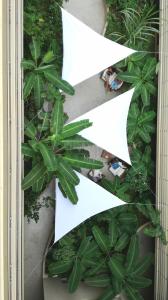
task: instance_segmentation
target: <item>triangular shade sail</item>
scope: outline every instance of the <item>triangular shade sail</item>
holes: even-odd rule
[[[103,149],[109,152],[131,165],[130,157],[128,148],[127,139],[127,120],[131,99],[134,93],[134,89],[127,92],[122,94],[90,111],[72,121],[74,122],[85,119],[89,119],[93,124],[92,126],[82,131],[81,135]]]
[[[76,188],[79,200],[77,205],[73,205],[69,200],[64,197],[58,186],[58,183],[56,183],[56,207],[55,228],[55,242],[56,242],[73,229],[86,220],[91,217],[106,210],[125,204],[126,203],[118,198],[90,180],[82,175],[77,173],[80,179],[80,183]]]
[[[111,41],[97,33],[73,16],[63,9],[62,10],[63,32],[63,46],[64,50],[63,61],[63,67],[62,78],[67,81],[73,86],[97,74],[105,69],[110,66],[115,64],[130,55],[134,53],[135,51],[119,44]]]

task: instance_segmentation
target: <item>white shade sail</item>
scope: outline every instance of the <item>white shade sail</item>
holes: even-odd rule
[[[85,119],[89,119],[93,124],[92,126],[82,131],[81,135],[103,149],[109,152],[131,165],[130,157],[128,148],[127,139],[127,120],[130,103],[134,92],[134,88],[129,91],[124,93],[88,112],[72,121],[74,122]]]
[[[115,64],[125,58],[134,53],[135,51],[131,49],[114,42],[100,35],[66,11],[62,8],[63,35],[63,46],[64,50],[63,59],[63,65],[62,78],[67,81],[73,86],[74,86],[87,79],[97,74],[105,69],[110,66]]]
[[[56,207],[55,228],[55,243],[59,240],[65,235],[80,224],[89,218],[97,214],[112,208],[126,204],[118,198],[90,180],[79,173],[77,173],[80,179],[80,183],[76,188],[79,200],[77,204],[73,205],[69,200],[64,197],[58,186],[58,181],[56,184]]]

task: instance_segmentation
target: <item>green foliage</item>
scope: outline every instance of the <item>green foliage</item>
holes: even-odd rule
[[[128,202],[130,201],[129,189],[130,189],[129,183],[124,183],[124,186],[122,183],[120,178],[116,176],[113,181],[110,181],[105,178],[102,179],[100,183],[101,186],[110,192],[114,194],[121,199],[123,199]]]
[[[42,97],[42,94],[45,89],[46,84],[49,83],[51,84],[53,89],[56,91],[59,89],[63,90],[66,93],[72,95],[74,94],[74,89],[70,85],[70,84],[60,78],[56,69],[55,62],[56,58],[53,51],[49,50],[42,56],[41,49],[41,45],[38,39],[33,38],[29,46],[32,60],[28,59],[29,60],[23,59],[22,66],[25,72],[25,76],[24,85],[23,95],[25,100],[31,95],[32,91],[34,92],[34,101],[36,109],[40,109],[43,104],[44,100]]]
[[[35,200],[54,177],[59,178],[59,186],[64,195],[69,198],[72,203],[76,204],[78,199],[75,187],[79,184],[79,178],[74,170],[79,170],[79,168],[102,168],[102,163],[89,158],[89,152],[80,148],[91,145],[90,142],[78,135],[82,130],[92,125],[88,120],[85,120],[67,125],[64,124],[68,118],[64,113],[63,107],[64,97],[60,91],[72,95],[74,94],[74,88],[68,83],[61,79],[62,57],[62,19],[60,6],[63,4],[61,0],[38,1],[26,0],[24,4],[24,24],[25,56],[21,64],[24,71],[24,84],[23,97],[25,101],[25,141],[22,147],[22,151],[25,161],[25,176],[22,182],[22,187],[25,191],[25,200],[30,202],[25,204],[25,212],[30,216],[34,216],[33,211],[40,207]],[[29,194],[33,194],[33,201],[28,200]]]
[[[131,156],[132,162],[132,168],[129,169],[126,175],[125,181],[129,186],[130,189],[142,194],[142,193],[150,190],[151,180],[153,176],[154,178],[154,164],[152,160],[151,153],[151,148],[148,146],[146,146],[145,150],[143,153],[139,150],[138,149],[134,149]],[[134,180],[131,179],[135,178],[134,179]]]
[[[98,221],[96,226],[93,226],[91,230],[87,222],[85,224],[86,231],[81,232],[81,227],[79,227],[63,238],[49,252],[47,260],[47,269],[50,276],[54,276],[58,275],[62,277],[66,277],[68,282],[68,289],[70,293],[75,292],[78,286],[80,281],[84,281],[89,286],[105,288],[105,291],[99,299],[111,299],[121,292],[121,291],[127,294],[132,293],[140,296],[139,290],[151,285],[152,281],[144,276],[144,275],[154,259],[152,255],[148,255],[144,258],[139,257],[139,242],[137,234],[133,235],[130,241],[129,246],[125,246],[123,255],[116,250],[117,240],[113,243],[114,247],[110,244],[112,230],[107,230],[113,220],[112,215],[110,220],[103,224],[103,229],[107,228],[105,233],[102,229],[102,220]],[[123,234],[118,232],[118,226],[113,232],[117,231],[117,235],[121,237]],[[105,217],[107,213],[102,213],[102,217]],[[64,250],[68,248],[70,252],[66,251]],[[81,242],[78,241],[80,236]],[[122,219],[121,214],[119,219]]]
[[[157,62],[156,58],[148,56],[144,56],[146,57],[139,63],[139,57],[136,61],[137,55],[136,54],[132,55],[132,61],[131,59],[126,61],[127,67],[127,71],[118,73],[118,78],[122,80],[131,84],[132,84],[132,87],[135,87],[135,93],[134,97],[136,97],[136,98],[140,96],[142,98],[140,98],[144,106],[149,106],[150,104],[150,96],[155,94],[156,92],[155,84],[154,79],[156,75],[156,70]],[[144,65],[142,65],[142,62],[144,62]]]
[[[42,192],[45,181],[45,177],[49,179],[54,176],[59,177],[61,188],[72,203],[77,204],[78,198],[74,187],[79,184],[79,179],[73,169],[74,168],[87,168],[98,169],[103,167],[101,162],[85,157],[85,154],[81,153],[77,155],[69,150],[72,144],[71,140],[66,140],[67,139],[72,138],[83,129],[91,126],[90,120],[84,120],[63,126],[63,104],[62,99],[57,99],[55,103],[52,114],[52,118],[49,119],[49,124],[48,137],[41,132],[39,136],[32,122],[27,124],[26,127],[25,136],[28,132],[28,138],[27,143],[23,144],[23,154],[31,160],[32,170],[23,178],[22,187],[25,190],[32,188],[38,183],[38,189],[37,186],[35,191]],[[79,138],[78,141],[78,147],[82,146],[84,141],[86,145],[86,139]],[[70,146],[67,142],[70,141]],[[89,145],[88,140],[87,143]]]
[[[133,235],[131,238],[131,239],[127,255],[126,268],[127,272],[129,272],[134,268],[135,262],[136,262],[138,257],[139,257],[139,241],[137,235]]]
[[[151,45],[153,41],[155,34],[158,33],[158,26],[159,24],[158,11],[152,0],[147,3],[146,1],[131,0],[129,1],[114,0],[105,0],[110,8],[108,18],[108,25],[106,33],[106,36],[111,39],[120,43],[136,49],[141,50],[148,49]]]
[[[53,206],[53,203],[55,203],[55,200],[48,196],[42,196],[40,200],[38,199],[39,193],[37,192],[35,192],[30,189],[24,192],[24,204],[25,202],[24,209],[24,213],[27,218],[28,222],[30,222],[32,218],[36,223],[37,223],[39,219],[39,210],[43,207],[48,208],[49,206]]]
[[[151,142],[151,133],[154,133],[155,131],[155,123],[153,122],[155,118],[156,115],[154,111],[150,110],[152,111],[146,110],[148,111],[139,110],[138,105],[137,103],[133,103],[130,110],[128,120],[128,128],[127,126],[128,132],[128,140],[131,145],[134,141],[136,144],[137,140],[143,140],[141,141],[145,143],[148,144]]]
[[[68,280],[68,289],[70,293],[71,293],[75,292],[79,285],[81,279],[82,271],[82,267],[81,260],[77,258],[78,259],[75,259],[74,265],[71,273]]]
[[[60,6],[62,6],[63,0],[48,0],[46,3],[46,0],[39,1],[35,0],[24,0],[24,36],[26,45],[29,43],[32,36],[40,38],[40,42],[45,46],[47,46],[49,41],[55,40],[56,37],[57,43],[57,55],[61,57],[62,45],[62,27]]]

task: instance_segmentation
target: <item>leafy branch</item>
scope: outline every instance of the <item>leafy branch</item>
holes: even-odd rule
[[[27,142],[22,145],[22,151],[25,157],[31,161],[32,169],[25,177],[22,182],[22,188],[25,190],[32,188],[33,192],[41,192],[44,188],[45,184],[48,184],[51,179],[55,177],[59,178],[59,185],[64,194],[73,204],[77,203],[78,199],[75,186],[79,184],[79,179],[76,172],[74,170],[81,168],[91,169],[99,169],[103,167],[102,162],[88,158],[84,152],[78,152],[79,148],[91,145],[91,142],[77,134],[86,128],[90,127],[92,124],[88,120],[84,120],[66,125],[64,123],[63,102],[61,98],[56,100],[52,111],[51,116],[48,120],[47,136],[38,132],[32,121],[26,126],[25,134],[28,138]]]

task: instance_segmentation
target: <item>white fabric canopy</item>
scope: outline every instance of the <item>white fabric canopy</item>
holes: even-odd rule
[[[59,240],[65,235],[80,224],[89,218],[99,213],[112,208],[126,204],[118,198],[90,180],[79,173],[77,173],[80,179],[80,183],[76,188],[79,200],[77,204],[73,205],[69,200],[64,197],[58,186],[58,181],[56,184],[56,207],[55,228],[55,243]]]
[[[97,74],[105,69],[130,55],[134,53],[135,51],[112,41],[104,37],[97,33],[62,8],[63,34],[63,46],[64,50],[63,61],[63,65],[62,78],[67,81],[73,86],[74,86],[87,79]]]
[[[92,126],[82,131],[81,135],[103,149],[109,152],[131,165],[130,157],[128,149],[127,138],[127,118],[131,100],[134,92],[134,88],[129,91],[124,93],[105,103],[77,118],[73,122],[85,119],[89,119],[93,124]]]

